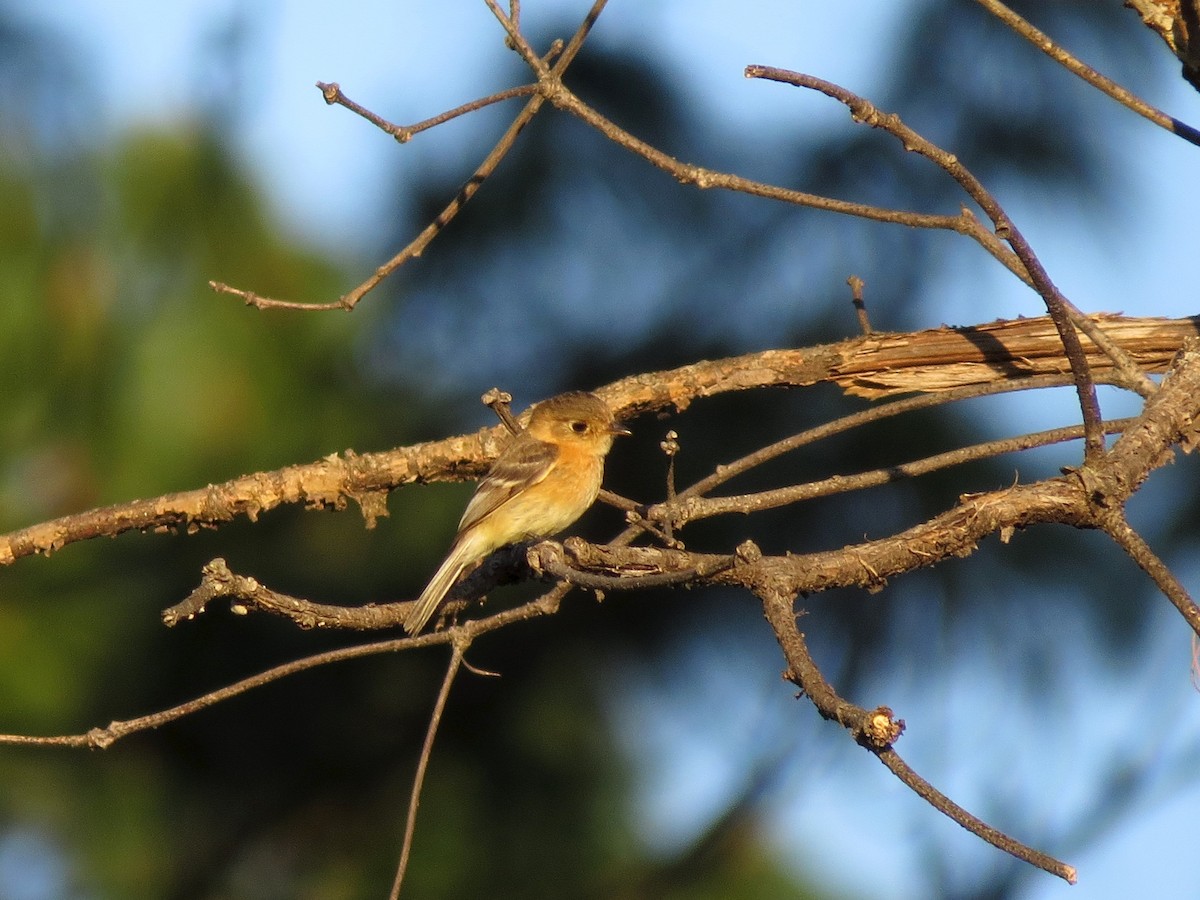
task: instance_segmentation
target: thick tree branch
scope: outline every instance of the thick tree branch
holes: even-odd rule
[[[831,380],[853,395],[875,398],[915,392],[946,393],[950,398],[962,385],[1000,383],[1045,387],[1065,366],[1053,327],[1045,317],[900,334],[877,333],[832,344],[793,350],[769,350],[630,377],[597,390],[622,418],[670,408],[684,410],[696,399],[760,387],[805,386]],[[358,503],[370,528],[386,511],[387,492],[405,484],[478,478],[509,436],[505,427],[497,426],[469,434],[382,452],[333,454],[317,462],[248,475],[202,488],[122,503],[65,516],[0,535],[0,566],[34,554],[47,555],[75,542],[132,531],[196,530],[214,527],[244,516],[252,520],[279,505],[303,504],[309,507],[343,509],[349,499]],[[1199,334],[1198,319],[1133,318],[1099,315],[1092,317],[1147,372],[1162,372],[1187,338]],[[1089,363],[1101,379],[1114,368],[1106,355],[1087,345]]]

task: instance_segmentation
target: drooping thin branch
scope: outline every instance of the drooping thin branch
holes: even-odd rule
[[[894,750],[893,745],[905,728],[904,721],[895,719],[891,709],[882,706],[870,711],[843,699],[823,676],[808,650],[805,636],[798,628],[793,602],[794,596],[768,586],[759,590],[765,616],[788,663],[784,676],[809,697],[823,718],[836,722],[848,731],[856,742],[874,754],[902,782],[940,812],[983,840],[1021,860],[1074,884],[1076,876],[1074,868],[1003,833],[974,816],[936,789],[907,765]]]
[[[399,898],[411,853],[417,816],[425,778],[432,752],[433,746],[451,688],[463,662],[464,655],[470,644],[469,637],[452,643],[452,654],[430,718],[414,776],[406,818],[399,862],[389,897],[393,900]]]
[[[1142,536],[1130,526],[1122,510],[1114,510],[1100,519],[1100,528],[1129,555],[1131,559],[1151,577],[1159,589],[1178,610],[1194,633],[1195,638],[1200,638],[1200,609],[1184,586],[1158,555],[1154,553]]]
[[[1011,9],[997,0],[975,0],[990,13],[1042,52],[1093,87],[1144,118],[1190,143],[1200,146],[1200,131],[1158,109],[1084,63]]]
[[[984,822],[961,807],[914,771],[894,750],[885,750],[876,754],[877,758],[908,787],[938,810],[967,830],[999,849],[1050,874],[1057,876],[1072,885],[1077,883],[1077,868],[1052,856],[1022,843]]]
[[[105,749],[121,739],[137,732],[155,729],[250,691],[298,673],[329,664],[386,653],[417,646],[447,642],[436,635],[382,641],[324,652],[276,666],[207,693],[194,699],[160,711],[126,720],[115,720],[106,726],[92,728],[86,733],[54,736],[0,735],[0,745],[30,744],[34,745]]]

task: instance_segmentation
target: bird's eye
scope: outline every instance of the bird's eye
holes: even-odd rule
[[[573,432],[577,434],[583,434],[588,430],[588,426],[586,422],[581,420],[575,420],[570,423],[570,427]]]

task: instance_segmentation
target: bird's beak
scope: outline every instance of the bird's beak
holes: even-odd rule
[[[618,436],[629,436],[633,434],[629,429],[618,423],[614,423],[609,430],[611,435]]]

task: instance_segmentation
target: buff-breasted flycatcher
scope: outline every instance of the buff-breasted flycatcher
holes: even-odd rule
[[[408,634],[416,634],[427,624],[452,586],[465,569],[503,546],[555,534],[569,526],[593,504],[601,487],[604,460],[616,436],[630,433],[617,423],[607,404],[593,393],[571,392],[555,396],[535,406],[523,431],[503,450],[477,488],[460,521],[459,529],[447,556],[418,599],[403,624]]]

